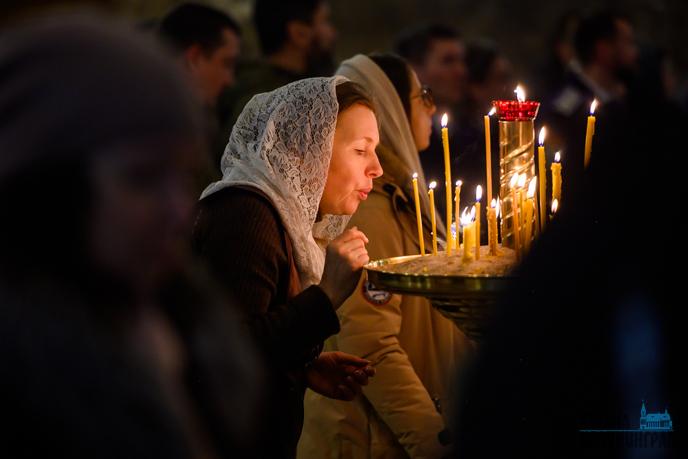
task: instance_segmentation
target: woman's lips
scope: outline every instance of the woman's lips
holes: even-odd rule
[[[358,190],[360,199],[362,200],[366,200],[369,194],[372,189],[365,189],[363,190]]]

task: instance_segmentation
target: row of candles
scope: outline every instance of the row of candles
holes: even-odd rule
[[[546,130],[543,126],[539,133],[538,162],[538,172],[540,177],[538,202],[539,206],[535,204],[538,176],[534,177],[529,184],[525,200],[523,194],[525,187],[526,174],[513,174],[510,184],[514,221],[514,244],[518,258],[528,250],[531,242],[534,217],[537,231],[543,231],[547,219],[546,204],[546,160],[544,144]],[[451,255],[453,250],[460,251],[459,233],[462,227],[464,244],[463,259],[467,261],[480,258],[480,224],[482,188],[479,184],[476,190],[476,201],[469,213],[467,206],[460,215],[460,198],[462,181],[456,181],[454,204],[456,209],[455,217],[456,235],[447,230],[446,254]],[[497,255],[497,218],[500,213],[500,202],[492,198],[492,179],[490,117],[495,113],[494,107],[484,118],[486,167],[487,197],[490,206],[487,210],[488,234],[489,255]],[[451,172],[447,124],[449,116],[445,113],[441,120],[441,130],[444,153],[447,227],[451,228],[452,216]],[[552,191],[552,214],[556,213],[561,199],[561,154],[557,152],[551,165]],[[598,102],[594,100],[591,105],[587,125],[584,158],[586,168],[590,160],[595,123],[594,112]],[[425,254],[424,241],[417,178],[417,174],[413,174],[413,184],[420,249],[421,255]],[[436,219],[434,201],[434,192],[436,181],[429,184],[429,192],[432,232],[432,254],[437,255]],[[520,102],[525,101],[525,93],[519,85],[515,91]]]

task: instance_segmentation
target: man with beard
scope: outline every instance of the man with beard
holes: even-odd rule
[[[566,181],[570,184],[564,188],[570,192],[579,188],[575,183],[580,183],[584,168],[584,142],[587,116],[592,102],[595,98],[602,107],[612,101],[623,101],[637,64],[638,52],[634,37],[634,30],[629,18],[621,14],[609,11],[603,11],[582,19],[574,36],[574,44],[577,56],[569,65],[564,86],[556,92],[553,98],[543,104],[541,118],[550,130],[548,137],[549,150],[553,153],[561,148],[563,166],[567,173]],[[563,199],[567,200],[566,191]]]
[[[263,55],[262,59],[252,62],[246,62],[237,69],[237,86],[224,94],[220,99],[219,114],[223,122],[223,131],[228,137],[235,121],[248,101],[256,94],[266,92],[302,78],[331,75],[334,71],[333,52],[337,32],[330,21],[330,9],[326,0],[256,0],[253,17]]]

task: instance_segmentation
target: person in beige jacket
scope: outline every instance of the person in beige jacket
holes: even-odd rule
[[[325,349],[348,352],[370,360],[377,370],[377,377],[353,402],[347,403],[328,399],[310,391],[306,394],[304,427],[297,456],[302,459],[326,458],[438,458],[450,453],[450,435],[446,427],[454,378],[462,361],[471,352],[472,344],[451,322],[431,307],[430,303],[422,297],[393,295],[375,288],[363,276],[357,290],[338,311],[342,331],[326,341]],[[366,233],[370,241],[367,247],[371,260],[420,253],[411,181],[413,172],[418,172],[420,190],[427,189],[417,153],[428,146],[431,129],[431,117],[435,109],[429,89],[421,86],[414,72],[402,59],[392,55],[373,54],[369,56],[358,55],[342,63],[337,73],[363,86],[374,98],[380,124],[381,141],[377,151],[385,175],[375,181],[373,190],[349,223]],[[421,193],[422,214],[429,215],[428,193]],[[444,237],[444,227],[441,223],[437,233]],[[427,218],[425,235],[431,234]]]

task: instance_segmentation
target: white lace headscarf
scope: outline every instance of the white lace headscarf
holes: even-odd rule
[[[322,215],[317,222],[319,205],[327,179],[338,112],[336,86],[348,80],[342,76],[327,78],[312,78],[297,81],[270,92],[256,95],[247,103],[234,126],[221,161],[222,179],[209,185],[201,195],[201,199],[229,186],[245,186],[257,188],[269,197],[279,214],[292,242],[295,261],[303,288],[320,282],[324,266],[326,245],[344,230],[351,216]]]
[[[418,175],[419,196],[423,218],[426,222],[426,226],[430,226],[430,204],[427,192],[422,191],[428,189],[411,128],[401,100],[394,86],[385,73],[373,60],[366,56],[360,54],[342,62],[336,74],[343,76],[360,85],[367,93],[372,95],[375,108],[376,115],[380,125],[380,140],[381,144],[392,150],[406,167],[408,172],[408,180],[404,189],[411,185],[412,175],[415,171]],[[444,239],[446,234],[443,220],[440,215],[436,215],[438,237]]]

